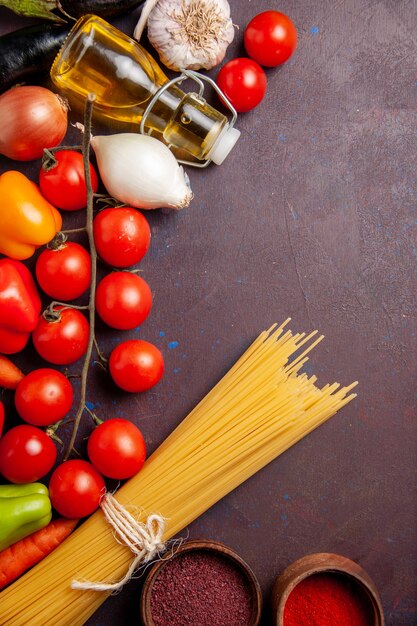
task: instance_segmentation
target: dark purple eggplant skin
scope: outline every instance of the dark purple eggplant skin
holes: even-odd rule
[[[120,15],[131,11],[143,3],[143,0],[74,0],[61,0],[60,4],[66,13],[75,18],[77,18],[87,14],[94,14],[103,17],[110,17]]]
[[[23,28],[0,37],[0,93],[17,84],[24,82],[35,74],[42,78],[47,75],[58,52],[69,32],[71,26],[58,26],[50,24],[40,24]]]

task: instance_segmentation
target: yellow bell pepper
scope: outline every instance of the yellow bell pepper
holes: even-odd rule
[[[62,225],[62,219],[60,213],[42,196],[38,186],[21,173],[17,171],[6,171],[0,178],[0,252],[9,257],[16,260],[23,260],[32,256],[37,248],[51,241]]]

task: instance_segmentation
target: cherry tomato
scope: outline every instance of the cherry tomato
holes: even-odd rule
[[[103,278],[98,285],[96,292],[96,310],[105,323],[113,328],[123,330],[133,329],[142,323],[148,317],[152,304],[152,294],[148,284],[140,277],[136,274],[128,272],[112,272]]]
[[[39,177],[39,183],[42,193],[51,204],[63,210],[74,211],[86,207],[87,197],[82,154],[71,150],[64,150],[62,151],[57,151],[54,155],[59,164],[47,171],[42,168]],[[91,182],[94,193],[98,187],[98,180],[97,175],[92,165],[90,163]]]
[[[39,318],[37,326],[32,334],[32,338],[34,346],[38,353],[48,362],[59,365],[67,365],[76,361],[84,355],[88,347],[89,331],[89,323],[82,313],[78,310],[70,308],[58,307],[56,309],[60,316],[60,319],[56,321],[46,321],[42,315]]]
[[[255,61],[261,65],[269,67],[274,67],[287,61],[296,49],[297,41],[297,32],[293,23],[289,17],[284,14],[270,9],[255,16],[249,23],[244,32],[244,45],[249,56]]]
[[[217,84],[238,112],[246,112],[252,109],[258,105],[265,95],[267,82],[265,73],[261,67],[253,60],[245,58],[235,58],[224,65],[217,76]]]
[[[151,343],[141,340],[129,340],[120,344],[112,351],[109,361],[109,365],[110,373],[115,383],[121,388],[126,391],[133,392],[141,392],[149,389],[158,383],[162,376],[164,371],[164,361],[161,352]]]
[[[64,374],[56,370],[48,368],[43,368],[34,370],[24,377],[17,387],[15,395],[15,403],[16,409],[21,418],[30,424],[37,426],[46,426],[52,424],[61,419],[70,411],[73,400],[73,390],[71,384]]]
[[[88,440],[87,452],[91,462],[100,473],[110,478],[117,479],[124,479],[132,477],[142,468],[146,457],[146,447],[142,433],[132,422],[121,418],[112,418],[102,423],[94,429]]]
[[[50,249],[45,249],[39,256],[36,263],[36,277],[40,286],[46,294],[58,300],[69,301],[77,298],[83,294],[89,287],[91,282],[91,259],[90,255],[85,248],[78,244],[73,242],[65,242],[62,247],[56,250]]]
[[[6,432],[0,441],[0,473],[9,481],[15,483],[30,483],[38,480],[47,474],[52,468],[56,460],[56,448],[52,440],[45,432],[40,429],[30,425],[19,425]]]
[[[81,518],[92,514],[98,507],[102,498],[105,493],[105,484],[103,478],[91,464],[83,460],[71,460],[63,463],[56,468],[52,474],[49,484],[49,493],[52,505],[58,513],[65,517],[72,518]]]
[[[94,220],[93,226],[95,243],[98,253],[102,260],[112,266],[119,268],[125,268],[136,264],[144,257],[149,247],[151,235],[149,224],[144,216],[137,210],[125,207],[118,208],[108,208],[98,213]]]

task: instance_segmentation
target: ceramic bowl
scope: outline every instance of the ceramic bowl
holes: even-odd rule
[[[304,556],[288,566],[276,580],[272,592],[272,606],[273,626],[284,626],[284,608],[289,595],[298,583],[309,576],[319,573],[334,573],[338,575],[344,575],[360,587],[369,601],[373,614],[373,619],[368,626],[384,626],[384,616],[381,601],[376,586],[366,572],[355,562],[345,557],[336,554],[326,553],[317,553]]]
[[[229,560],[237,567],[247,580],[251,594],[252,600],[252,614],[247,626],[257,626],[260,620],[262,608],[262,596],[258,581],[248,564],[233,550],[227,546],[219,542],[203,540],[193,540],[185,543],[177,550],[172,558],[174,559],[186,552],[195,551],[201,551],[210,552]],[[151,605],[151,597],[153,585],[159,574],[171,559],[166,559],[158,562],[152,567],[147,576],[142,590],[141,601],[141,618],[144,626],[155,626],[155,622],[152,618]]]

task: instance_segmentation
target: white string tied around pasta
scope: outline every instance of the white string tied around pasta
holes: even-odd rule
[[[120,538],[120,542],[126,545],[135,556],[123,578],[116,582],[110,583],[73,580],[70,586],[74,589],[118,592],[132,577],[139,566],[152,560],[157,554],[166,548],[163,539],[165,528],[165,521],[163,517],[157,514],[152,514],[148,516],[145,523],[140,522],[133,517],[126,508],[119,503],[110,493],[106,493],[101,502],[100,506],[106,519]]]

